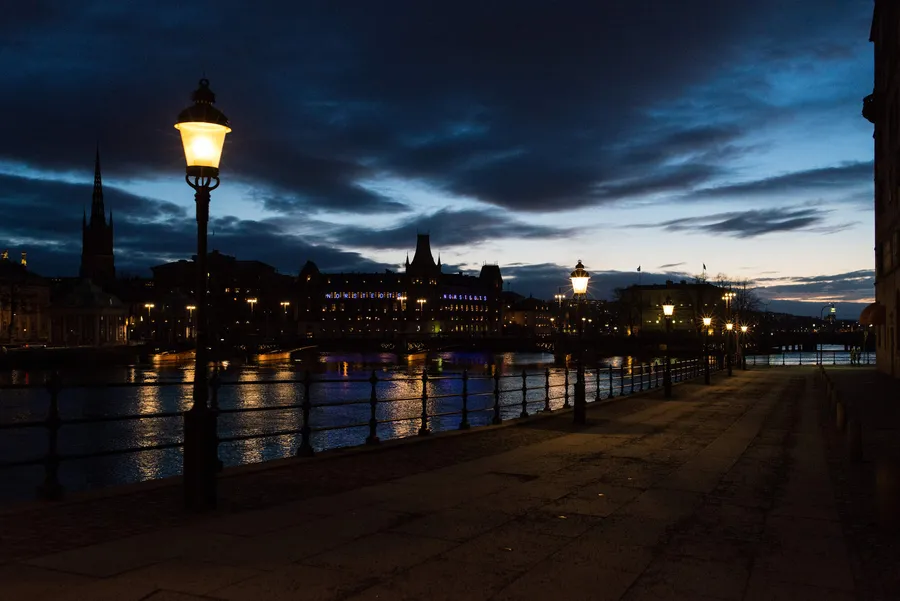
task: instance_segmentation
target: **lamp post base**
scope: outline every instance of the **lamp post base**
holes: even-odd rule
[[[185,508],[200,511],[215,509],[216,505],[217,472],[219,463],[217,453],[216,415],[210,408],[199,404],[184,414],[184,440],[183,475]]]

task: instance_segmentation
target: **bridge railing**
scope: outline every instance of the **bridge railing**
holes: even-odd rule
[[[217,444],[219,451],[257,439],[285,439],[290,449],[280,455],[314,456],[318,451],[344,446],[375,445],[386,439],[428,435],[434,431],[461,430],[572,408],[577,394],[579,370],[566,367],[533,372],[473,374],[466,371],[459,375],[431,375],[424,371],[418,376],[381,378],[374,371],[367,377],[315,378],[307,371],[301,378],[260,381],[230,381],[212,377],[210,406],[217,417]],[[138,382],[98,384],[65,383],[55,374],[39,385],[0,385],[0,404],[9,391],[41,392],[48,402],[45,416],[38,418],[29,410],[12,421],[0,423],[0,436],[9,437],[29,430],[33,435],[11,442],[26,455],[19,458],[0,457],[0,470],[43,466],[43,482],[37,487],[38,497],[51,500],[63,497],[60,468],[63,463],[160,451],[180,452],[183,447],[183,418],[189,404],[191,382]],[[585,402],[595,402],[663,387],[663,364],[634,364],[630,365],[584,367]],[[66,395],[79,390],[108,400],[127,389],[157,396],[162,389],[180,389],[179,410],[108,414],[93,409],[76,416],[65,410]],[[61,450],[60,432],[93,425],[87,446],[100,445],[102,449]],[[703,359],[674,360],[670,366],[674,384],[704,375]],[[252,388],[284,387],[278,396],[291,401],[267,404]],[[716,360],[709,359],[710,372],[719,370]],[[219,403],[226,396],[234,402]],[[176,475],[179,471],[155,476]]]

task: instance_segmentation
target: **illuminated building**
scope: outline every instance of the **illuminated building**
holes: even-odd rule
[[[455,337],[491,336],[500,334],[502,277],[498,265],[484,265],[478,277],[461,273],[443,273],[440,259],[435,263],[428,234],[419,234],[412,262],[407,256],[404,272],[322,274],[313,262],[307,262],[299,273],[297,306],[300,335],[308,337],[336,338],[353,337],[386,338],[404,335]]]
[[[49,281],[28,270],[26,263],[26,256],[23,251],[21,262],[10,261],[8,251],[4,250],[0,259],[0,338],[5,344],[49,342],[50,336],[50,286]]]

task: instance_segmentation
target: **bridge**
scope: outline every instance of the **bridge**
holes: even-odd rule
[[[168,479],[73,496],[63,503],[31,502],[0,511],[2,599],[257,599],[261,598],[374,599],[543,599],[556,594],[569,599],[754,598],[850,598],[869,585],[866,572],[855,578],[850,566],[862,551],[840,519],[835,499],[846,493],[829,471],[834,425],[817,421],[828,401],[815,368],[788,367],[714,373],[709,386],[700,378],[682,380],[668,401],[657,388],[587,403],[585,424],[574,424],[570,408],[463,432],[438,434],[225,470],[219,477],[220,507],[202,515],[181,511],[180,479]]]

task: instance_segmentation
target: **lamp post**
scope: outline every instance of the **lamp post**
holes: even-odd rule
[[[670,351],[669,347],[670,343],[670,332],[672,319],[675,307],[670,297],[667,297],[663,305],[663,309],[665,321],[666,335],[665,363],[664,372],[664,396],[669,399],[672,394],[671,370]]]
[[[148,314],[148,333],[152,338],[153,330],[151,315],[151,310],[155,307],[155,303],[145,303],[144,306],[147,310]]]
[[[741,325],[741,345],[740,345],[742,364],[742,370],[747,370],[746,353],[746,335],[748,331],[748,325]]]
[[[829,315],[832,319],[832,325],[834,322],[836,311],[834,303],[830,303],[823,306],[820,311],[820,318],[822,322],[822,328],[824,328],[825,322],[824,313],[826,309],[830,309]],[[817,332],[817,355],[819,356],[818,363],[824,363],[824,345],[821,341],[821,334]]]
[[[218,467],[215,412],[208,405],[209,390],[208,371],[207,233],[209,217],[210,192],[219,186],[219,165],[226,134],[231,131],[227,117],[214,107],[215,95],[209,88],[209,82],[205,78],[200,80],[198,89],[192,93],[193,104],[179,114],[175,127],[180,132],[186,163],[186,182],[195,192],[197,239],[196,309],[197,313],[196,352],[192,405],[184,416],[184,439],[183,476],[186,507],[196,509],[209,509],[216,505],[216,474]]]
[[[734,324],[730,321],[725,324],[726,326],[726,356],[727,372],[728,376],[732,376],[732,358],[730,349],[731,333],[733,329]]]
[[[708,343],[709,331],[712,324],[712,317],[703,317],[704,333],[704,383],[708,385],[710,382],[709,359]]]
[[[573,292],[573,298],[576,302],[576,317],[579,329],[579,334],[576,373],[576,377],[573,413],[575,423],[582,424],[586,423],[586,389],[583,359],[583,341],[581,337],[583,333],[585,318],[580,316],[582,302],[586,294],[590,277],[589,273],[585,270],[581,260],[579,259],[575,268],[570,275]]]
[[[194,338],[196,333],[195,330],[193,318],[193,313],[196,308],[196,305],[187,305],[186,308],[189,312],[190,334],[190,338]]]

